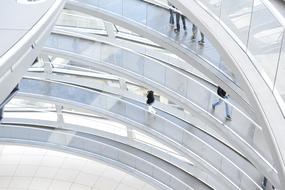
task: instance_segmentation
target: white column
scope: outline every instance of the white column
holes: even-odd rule
[[[45,77],[46,79],[50,79],[50,75],[52,74],[53,66],[52,68],[51,60],[47,57],[49,56],[44,56],[43,59],[44,65],[44,69]]]
[[[115,39],[115,36],[114,27],[112,23],[108,22],[105,21],[104,24],[109,38],[114,39]]]
[[[57,122],[58,128],[62,128],[62,126],[64,123],[64,119],[62,114],[63,106],[61,105],[56,105],[57,120]]]

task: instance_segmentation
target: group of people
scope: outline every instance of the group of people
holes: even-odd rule
[[[225,100],[227,100],[229,98],[229,94],[227,94],[227,92],[219,86],[218,85],[217,92],[218,97],[219,95],[219,100],[213,103],[212,106],[212,108],[213,112],[216,108],[216,106],[220,105],[223,101],[225,104],[225,112],[226,116],[225,119],[229,121],[231,120],[231,116],[229,108],[229,106]],[[146,103],[148,106],[148,111],[153,114],[157,113],[156,112],[152,105],[153,104],[155,100],[154,96],[154,92],[151,90],[147,92],[147,98]]]
[[[171,26],[174,26],[176,20],[176,29],[175,27],[174,32],[179,33],[180,31],[180,18],[181,18],[184,31],[188,30],[187,29],[186,22],[186,17],[177,10],[174,5],[172,5],[168,0],[169,9],[170,13],[170,17],[169,22]],[[197,26],[194,24],[192,24],[192,33],[191,40],[194,41],[195,41],[197,36],[198,30]],[[204,38],[204,34],[201,32],[200,31],[201,39],[197,42],[201,45],[204,45],[205,41]],[[176,18],[174,22],[174,13]]]

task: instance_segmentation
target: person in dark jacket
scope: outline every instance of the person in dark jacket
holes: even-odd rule
[[[153,90],[152,92],[151,90],[147,92],[147,99],[146,103],[148,106],[148,111],[154,114],[156,113],[156,112],[152,106],[152,104],[153,104],[155,100]]]
[[[220,105],[223,101],[225,104],[225,110],[226,116],[226,120],[231,120],[231,117],[229,112],[229,108],[228,104],[223,100],[228,99],[229,95],[228,96],[225,90],[218,86],[217,91],[218,96],[220,97],[218,101],[213,104],[212,105],[212,109],[215,110],[216,106]]]

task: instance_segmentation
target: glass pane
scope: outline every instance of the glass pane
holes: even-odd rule
[[[145,60],[143,56],[140,56],[131,52],[123,50],[122,54],[123,58],[122,66],[127,69],[131,71],[135,71],[133,72],[138,73],[142,75],[143,75],[144,65]]]
[[[222,0],[200,0],[201,3],[213,14],[218,17],[220,17],[220,12],[221,4]]]
[[[98,0],[98,3],[99,7],[107,10],[115,14],[123,15],[122,14],[123,0]]]
[[[94,29],[101,30],[105,30],[105,26],[103,21],[100,19],[75,11],[69,10],[64,9],[64,10],[57,21],[57,25],[59,26],[63,26],[81,28]]]
[[[247,43],[249,28],[250,23],[253,0],[235,0],[234,3],[234,7],[233,5],[233,1],[231,0],[223,0],[221,12],[221,19],[224,24],[234,33],[236,34],[239,39],[239,41],[240,39],[245,46]]]
[[[250,31],[249,41],[248,48],[249,52],[253,56],[255,60],[253,60],[258,67],[261,72],[263,76],[269,83],[273,82],[277,67],[282,40],[283,28],[275,17],[271,13],[264,4],[259,1],[261,0],[255,0],[253,11],[252,20]],[[267,76],[263,74],[267,73]]]
[[[25,100],[26,99],[13,98],[9,103],[5,105],[5,109],[10,110],[8,109],[13,109],[13,110],[17,109],[22,110],[44,110],[55,111],[55,105],[50,103],[41,102],[37,101]]]
[[[115,29],[116,28],[118,33],[124,33],[129,34],[133,36],[139,36],[139,35],[127,29],[117,25],[115,25]]]
[[[107,44],[102,44],[101,47],[101,61],[104,62],[116,65],[122,65],[122,49],[116,48],[118,47],[111,46]]]
[[[84,0],[84,2],[85,2],[92,5],[97,6],[98,6],[98,4],[99,0]]]
[[[126,18],[131,18],[133,20],[137,21],[137,22],[145,24],[146,22],[146,16],[147,8],[147,4],[143,3],[139,2],[141,1],[127,0],[123,0],[123,16],[128,17]]]
[[[109,133],[113,133],[117,135],[123,136],[127,136],[127,127],[123,125],[116,122],[111,121],[102,119],[99,119],[95,117],[86,116],[78,115],[70,113],[63,113],[64,122],[70,124],[72,124],[77,125],[104,131]]]
[[[168,10],[165,10],[159,7],[148,4],[147,7],[147,26],[151,28],[164,34],[168,34],[168,33],[171,29],[171,27],[169,25],[169,20],[170,14]]]
[[[280,95],[284,102],[285,100],[285,40],[283,36],[283,42],[281,54],[278,68],[278,72],[277,72],[275,88],[276,88]],[[284,109],[285,111],[285,108],[283,108]]]

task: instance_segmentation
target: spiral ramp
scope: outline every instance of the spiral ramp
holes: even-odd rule
[[[0,142],[7,148],[17,145],[50,149],[101,162],[144,181],[145,187],[127,185],[129,189],[220,189],[284,189],[285,177],[283,156],[284,150],[284,116],[282,76],[283,68],[284,30],[283,19],[271,4],[265,0],[239,1],[233,9],[231,1],[183,0],[174,0],[170,1],[186,16],[187,30],[175,33],[169,23],[169,8],[166,1],[112,0],[92,0],[42,1],[17,1],[4,6],[11,8],[13,4],[24,16],[22,24],[31,19],[27,26],[16,25],[17,20],[3,22],[2,32],[5,37],[1,59],[1,90],[1,113]],[[230,95],[230,99],[221,101],[229,106],[232,120],[226,120],[223,105],[213,110],[212,103],[220,99],[216,91],[217,86],[224,88]],[[4,189],[13,189],[17,175],[0,172],[0,187]],[[193,23],[205,34],[205,44],[201,46],[191,39],[191,29]],[[155,93],[154,113],[149,112],[145,102],[146,91],[152,89]],[[103,185],[92,183],[81,189],[104,189]],[[33,21],[27,13],[38,7],[38,13],[34,13]],[[51,183],[46,189],[60,189],[64,186],[54,187]],[[25,177],[31,180],[37,180],[37,174]],[[32,182],[22,189],[34,189]],[[7,26],[18,35],[7,32]],[[274,68],[270,68],[264,62],[271,62]],[[262,26],[259,19],[263,16],[264,21]],[[118,185],[108,189],[121,189]],[[265,39],[275,39],[271,44]],[[6,183],[7,179],[13,179],[10,183]],[[74,184],[65,188],[72,189]],[[240,23],[244,28],[237,28]],[[77,183],[73,180],[69,180],[73,184]]]

